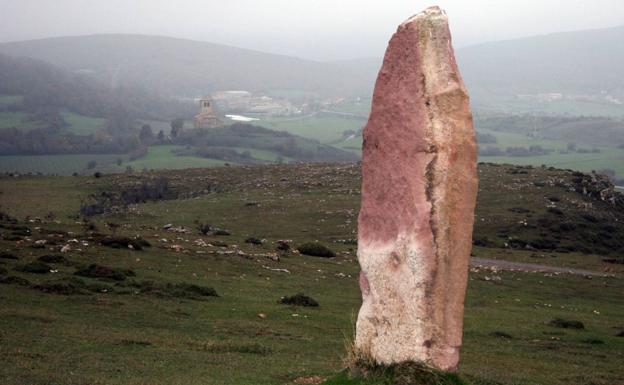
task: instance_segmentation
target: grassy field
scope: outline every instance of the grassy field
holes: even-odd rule
[[[0,94],[0,107],[4,107],[22,102],[24,96],[20,95],[12,95]]]
[[[28,131],[32,129],[39,128],[43,126],[42,122],[33,120],[30,120],[28,115],[24,112],[20,112],[0,111],[0,129],[9,128],[16,128],[23,131]]]
[[[70,175],[74,173],[93,173],[86,168],[90,161],[96,161],[99,167],[109,164],[111,164],[124,155],[112,154],[72,154],[68,155],[43,155],[11,156],[0,156],[0,173],[39,173],[47,175]]]
[[[285,162],[290,162],[294,160],[293,158],[280,156],[280,155],[274,152],[266,150],[262,150],[250,148],[240,147],[232,147],[233,150],[234,148],[237,152],[242,153],[246,151],[249,152],[252,158],[259,161],[271,163],[275,163],[280,161]]]
[[[62,117],[69,126],[67,130],[77,135],[85,135],[94,134],[96,131],[105,129],[106,125],[106,119],[90,117],[66,111],[61,113]]]
[[[591,101],[573,100],[563,100],[546,102],[528,101],[522,101],[515,98],[508,100],[494,99],[486,108],[497,112],[504,111],[516,114],[550,114],[571,115],[598,116],[607,116],[615,118],[620,118],[624,117],[624,106],[611,103]],[[480,108],[483,109],[484,105]]]
[[[110,165],[104,170],[110,172],[120,172],[125,170],[129,166],[136,171],[140,171],[145,169],[149,170],[170,169],[170,170],[177,169],[221,166],[228,162],[215,159],[210,159],[192,156],[177,156],[173,151],[183,146],[167,145],[150,146],[148,150],[148,154],[144,157],[136,160],[123,162],[121,165],[113,164]]]
[[[598,147],[601,153],[580,153],[576,152],[564,153],[560,153],[557,151],[566,149],[567,143],[549,140],[538,139],[534,139],[518,134],[500,132],[489,130],[480,130],[479,132],[490,134],[497,138],[497,144],[481,144],[482,147],[496,146],[503,149],[509,147],[528,147],[534,145],[539,145],[546,149],[553,149],[555,151],[547,155],[520,157],[522,156],[482,156],[480,160],[495,163],[503,163],[538,166],[543,164],[560,168],[567,168],[587,172],[594,170],[610,169],[614,170],[619,177],[624,177],[624,149],[609,147]],[[578,147],[584,147],[580,143]]]
[[[535,145],[539,145],[546,149],[556,150],[550,154],[538,156],[481,156],[480,160],[485,162],[540,166],[544,165],[577,170],[587,172],[594,170],[610,169],[615,171],[618,177],[624,177],[624,149],[609,147],[599,147],[600,153],[561,153],[557,151],[566,149],[567,143],[550,140],[533,139],[523,135],[480,129],[479,132],[494,135],[497,139],[497,144],[481,144],[480,147],[498,147],[502,149],[509,147],[527,147]],[[361,154],[361,137],[350,139],[333,144],[339,148]]]
[[[357,130],[363,127],[365,123],[365,119],[354,117],[337,115],[320,112],[316,114],[303,117],[293,118],[264,118],[253,123],[273,130],[284,131],[307,138],[318,140],[322,143],[332,143],[338,141],[342,138],[342,133],[346,130]]]
[[[1,276],[25,278],[30,284],[0,284],[0,384],[294,384],[319,376],[335,384],[373,384],[334,376],[341,369],[345,340],[352,337],[354,319],[360,303],[354,243],[359,199],[359,169],[353,165],[287,165],[219,168],[91,177],[29,177],[0,179],[0,208],[20,221],[14,225],[4,220],[0,229],[0,250],[20,259],[0,259]],[[470,384],[610,385],[624,382],[621,364],[624,357],[624,339],[615,335],[624,331],[623,266],[605,263],[601,255],[478,246],[475,256],[610,271],[614,276],[589,279],[570,275],[471,269],[467,301],[461,375]],[[578,221],[585,209],[601,220],[598,224],[588,223],[586,232],[602,223],[617,224],[613,238],[622,240],[624,212],[549,182],[570,176],[560,171],[481,165],[481,185],[476,221],[477,237],[496,237],[500,228],[509,228],[530,238],[544,232],[540,220],[549,214],[547,197],[556,195],[565,220]],[[89,202],[88,195],[105,191],[118,195],[164,176],[179,199],[152,201],[90,218],[87,227],[75,217],[82,202]],[[337,257],[328,259],[277,251],[275,241],[287,239],[294,246],[317,239],[339,253]],[[106,247],[97,240],[113,233],[117,236],[142,237],[152,245],[142,250]],[[47,254],[62,255],[66,261],[52,264],[54,273],[36,274],[14,270]],[[94,263],[121,271],[125,278],[116,281],[74,275],[84,266]],[[301,292],[319,301],[318,309],[277,304],[279,298]],[[220,297],[194,296],[169,289],[179,282],[214,288]],[[585,329],[561,329],[548,324],[556,317],[581,321]],[[230,231],[230,236],[202,235],[197,231],[197,221]],[[250,236],[265,240],[260,246],[244,242]],[[512,207],[523,207],[530,212],[509,214]],[[17,236],[24,226],[33,231],[31,236]],[[42,238],[48,240],[41,250],[34,243]],[[60,294],[61,289],[73,287],[77,292]],[[69,244],[66,254],[57,250]]]

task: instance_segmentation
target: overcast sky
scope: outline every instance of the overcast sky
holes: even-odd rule
[[[624,0],[440,0],[436,2],[415,0],[133,0],[0,0],[0,41],[11,41],[56,36],[102,33],[128,33],[155,34],[213,42],[319,60],[333,60],[365,57],[382,56],[387,42],[399,23],[428,6],[437,4],[448,11],[456,47],[484,42],[563,31],[607,27],[624,24]]]

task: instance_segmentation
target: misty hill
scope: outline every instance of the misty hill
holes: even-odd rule
[[[112,86],[120,85],[141,87],[165,96],[195,96],[226,89],[241,89],[293,98],[307,96],[353,96],[370,95],[381,62],[379,58],[324,63],[203,42],[156,36],[128,35],[94,35],[86,36],[53,38],[0,44],[0,52],[11,55],[33,57],[95,78]],[[617,103],[624,98],[624,26],[604,29],[569,32],[482,44],[458,49],[457,56],[475,107],[523,112],[539,111],[597,115],[622,115],[624,106]]]
[[[23,97],[22,101],[10,107],[15,110],[22,110],[30,112],[53,111],[64,109],[84,115],[110,119],[121,115],[132,118],[170,118],[191,113],[196,109],[167,99],[154,96],[137,88],[127,86],[119,87],[111,87],[83,74],[75,73],[41,60],[24,57],[13,57],[0,54],[0,94],[9,95],[19,95]]]
[[[348,152],[321,144],[316,141],[269,129],[240,124],[212,130],[185,130],[177,137],[169,137],[165,132],[158,133],[151,128],[142,127],[145,121],[167,124],[164,120],[179,116],[190,118],[195,111],[195,104],[182,104],[172,100],[151,95],[132,87],[111,87],[103,84],[97,79],[67,70],[36,59],[0,55],[0,155],[85,154],[129,154],[129,159],[138,159],[148,155],[147,147],[153,145],[185,145],[186,149],[176,152],[177,156],[215,159],[238,163],[259,163],[275,161],[356,161],[356,156]]]
[[[91,35],[93,36],[64,37],[0,44],[0,52],[10,55],[32,57],[49,62],[67,69],[90,75],[113,86],[122,84],[142,87],[166,96],[197,96],[224,89],[243,89],[274,94],[283,93],[290,95],[312,94],[335,95],[369,93],[372,86],[370,79],[355,74],[350,69],[337,65],[312,61],[215,44],[167,37],[134,35]]]
[[[458,50],[458,59],[468,86],[476,97],[481,97],[485,94],[496,95],[551,93],[597,94],[604,91],[613,95],[624,96],[624,79],[622,71],[624,67],[624,26],[611,28],[559,33],[483,44],[469,47]]]
[[[567,32],[487,43],[456,49],[456,55],[464,80],[471,94],[471,101],[474,108],[527,113],[538,112],[620,116],[624,114],[624,26],[612,28]],[[368,58],[340,63],[357,69],[374,81],[382,59]]]
[[[482,129],[521,134],[527,137],[545,139],[578,144],[584,146],[600,146],[624,148],[624,121],[600,117],[542,116],[503,114],[482,116],[478,114],[475,117],[475,126]]]

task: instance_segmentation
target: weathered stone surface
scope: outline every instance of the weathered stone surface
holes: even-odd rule
[[[455,61],[446,14],[437,7],[432,7],[404,22],[391,39],[375,87],[371,114],[364,131],[362,200],[358,234],[358,256],[362,270],[360,279],[363,301],[357,320],[356,349],[381,363],[393,363],[407,361],[422,361],[444,370],[457,369],[462,335],[463,309],[466,288],[477,185],[477,151],[468,96]]]

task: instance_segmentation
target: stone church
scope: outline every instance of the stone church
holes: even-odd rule
[[[212,99],[208,97],[200,99],[200,107],[199,112],[194,118],[194,128],[211,128],[222,127],[223,123],[218,117],[214,111],[212,105]]]

